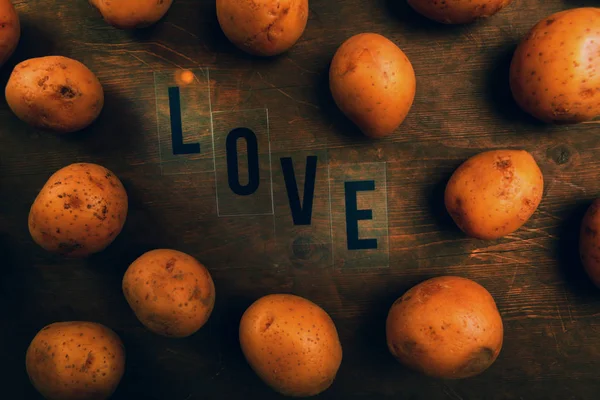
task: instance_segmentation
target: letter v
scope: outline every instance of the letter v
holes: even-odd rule
[[[316,178],[317,156],[307,156],[304,189],[304,196],[302,206],[300,203],[299,193],[293,165],[292,157],[284,157],[280,159],[283,174],[286,186],[290,208],[292,215],[294,225],[310,225],[311,223]]]

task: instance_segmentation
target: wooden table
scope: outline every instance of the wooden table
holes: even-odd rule
[[[108,325],[122,337],[127,349],[127,372],[114,398],[163,400],[280,398],[259,380],[244,360],[237,338],[238,321],[246,307],[263,294],[289,292],[309,298],[328,311],[337,324],[345,356],[335,383],[320,399],[596,399],[600,390],[600,293],[585,277],[577,255],[578,228],[584,211],[600,191],[599,123],[557,127],[537,123],[517,108],[508,89],[508,66],[516,44],[536,21],[553,12],[582,5],[598,5],[596,1],[520,0],[493,18],[469,26],[449,27],[432,23],[410,11],[403,0],[311,0],[308,28],[299,43],[287,54],[267,61],[243,55],[227,42],[217,25],[214,0],[176,0],[166,18],[154,27],[136,32],[123,32],[106,25],[86,1],[14,1],[22,22],[22,39],[16,54],[0,73],[3,86],[14,64],[29,57],[58,54],[79,59],[96,72],[106,91],[106,105],[98,122],[81,133],[60,137],[30,129],[11,114],[3,98],[0,102],[0,188],[2,343],[2,383],[6,399],[39,399],[24,370],[24,355],[29,342],[42,326],[60,320],[92,320]],[[385,319],[391,303],[411,286],[427,278],[447,274],[466,276],[481,283],[494,295],[505,323],[505,343],[498,361],[480,377],[461,381],[439,381],[408,371],[391,357],[385,343]],[[218,211],[215,180],[223,178],[223,146],[216,143],[213,162],[164,164],[169,152],[160,153],[154,71],[180,69],[206,70],[209,105],[200,101],[198,115],[224,130],[233,123],[248,121],[268,130],[270,149],[261,144],[260,163],[271,176],[264,180],[261,198],[237,207],[224,191]],[[51,173],[72,162],[95,162],[110,168],[122,179],[130,197],[130,211],[124,231],[107,250],[86,260],[68,260],[45,253],[32,242],[27,229],[27,214],[33,199]],[[532,152],[544,172],[546,188],[540,208],[524,228],[500,241],[480,241],[466,238],[454,225],[443,208],[443,188],[452,171],[467,158],[485,149],[522,148]],[[411,59],[417,74],[418,90],[412,111],[395,136],[379,141],[366,140],[338,113],[328,92],[327,67],[337,47],[349,36],[366,31],[379,32],[396,42]],[[175,341],[146,332],[128,307],[120,289],[125,268],[143,252],[158,247],[179,249],[195,256],[209,267],[217,286],[217,304],[209,323],[192,337]],[[358,203],[372,209],[377,219],[360,234],[376,236],[379,246],[372,262],[344,251],[343,193],[337,189],[344,176],[374,178],[380,195]],[[303,188],[304,164],[308,155],[319,156],[312,225],[294,228],[279,159],[292,156],[299,187]],[[236,216],[223,216],[228,208]]]

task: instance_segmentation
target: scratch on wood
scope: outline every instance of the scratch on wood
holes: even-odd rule
[[[507,306],[506,311],[508,313],[513,312],[525,312],[525,315],[521,315],[509,316],[503,317],[507,321],[512,321],[535,320],[539,319],[546,320],[553,320],[558,317],[553,316],[534,314],[530,307],[522,306],[514,306],[510,309],[511,306]],[[586,318],[593,318],[600,317],[600,312],[598,313],[586,314]]]
[[[300,121],[302,121],[305,119],[301,117],[296,117],[294,118],[289,121],[288,120],[288,124],[290,124],[290,125]]]
[[[447,397],[453,400],[463,400],[463,398],[451,388],[449,386],[443,385],[443,390]]]
[[[134,51],[126,51],[129,53],[145,53],[149,55],[153,56],[165,61],[170,64],[175,66],[180,69],[186,69],[178,64],[171,61],[157,54],[150,51],[144,50],[138,50]]]
[[[480,257],[484,255],[494,257],[502,260],[506,260],[514,262],[518,264],[528,264],[528,262],[521,259],[519,259],[495,253],[478,251],[480,250],[476,248],[470,256],[471,257],[480,259],[485,260],[485,259],[486,258]]]
[[[416,245],[412,245],[408,247],[400,247],[402,248],[395,247],[396,251],[406,251],[413,250],[419,248],[427,247],[447,243],[456,243],[456,241],[454,240],[440,240],[438,241],[430,242]],[[416,235],[397,235],[394,237],[399,238],[413,236],[413,237]],[[440,256],[436,256],[432,257],[425,257],[424,259],[434,258],[438,258]]]
[[[575,189],[582,191],[583,193],[587,193],[587,192],[586,188],[580,186],[572,183],[556,179],[555,177],[552,181],[552,183],[560,183]]]
[[[549,324],[552,336],[555,342],[556,349],[558,354],[562,355],[559,344],[557,339],[556,334],[552,326],[552,324]]]
[[[550,228],[554,228],[557,226],[550,226],[543,229],[537,228],[533,228],[521,227],[522,230],[529,232],[540,233],[550,238],[557,239],[559,238],[545,231],[544,229]]]
[[[527,239],[516,237],[511,235],[507,235],[506,238],[514,240],[513,241],[513,243],[518,242],[525,242],[530,245],[533,246],[546,250],[550,250],[549,248],[540,244],[536,242],[537,238]]]
[[[133,43],[103,43],[85,42],[77,40],[70,40],[70,42],[83,45],[90,47],[100,47],[104,48],[109,47],[126,47],[131,45]]]
[[[509,287],[507,294],[507,303],[510,298],[513,287],[516,280],[516,278],[518,270],[518,266],[517,265],[514,269],[513,275],[510,282]]]
[[[569,315],[570,321],[572,324],[574,321],[570,304],[567,293],[566,289],[563,286],[563,292]]]
[[[500,244],[495,244],[485,247],[473,250],[473,254],[488,253],[491,251],[498,249],[504,249],[502,248],[506,247],[506,243],[498,243]]]
[[[189,61],[197,66],[199,65],[198,62],[183,54],[169,47],[158,42],[150,42],[149,44],[155,45],[168,51],[179,56],[180,57],[185,59]]]
[[[195,66],[199,66],[199,63],[186,55],[175,50],[159,42],[154,41],[152,42],[148,42],[147,45],[159,47],[166,50],[171,53],[176,55],[190,62]],[[100,47],[105,49],[113,47],[120,48],[126,47],[132,45],[129,43],[124,43],[112,44],[100,43],[86,42],[74,40],[71,40],[71,42],[91,47]],[[123,50],[129,53],[138,53],[143,52],[157,57],[169,62],[170,63],[177,66],[179,68],[183,68],[176,64],[160,56],[153,52],[146,50]]]
[[[152,66],[140,58],[130,52],[128,52],[126,53],[135,59],[136,59],[147,66],[151,69],[152,69]]]
[[[539,209],[535,211],[537,212],[535,213],[541,214],[539,215],[544,215],[550,218],[555,220],[563,222],[562,221],[562,219],[551,214],[551,213]]]
[[[222,366],[212,378],[213,379],[214,379],[220,375],[226,368],[225,366]]]
[[[565,326],[564,321],[560,312],[559,306],[560,305],[556,304],[556,307],[558,315],[561,325],[563,333],[566,333],[567,331]]]
[[[192,33],[180,26],[171,22],[165,22],[165,25],[168,25],[172,26],[177,29],[184,32],[193,37],[199,40],[201,39],[196,35]]]
[[[320,107],[316,105],[309,102],[304,101],[296,99],[290,95],[286,92],[279,88],[274,85],[266,80],[258,70],[257,73],[261,80],[271,87],[279,92],[283,95],[296,102],[301,104],[305,104],[315,108],[316,109],[320,109]]]
[[[287,60],[295,66],[300,70],[311,74],[316,74],[316,72],[314,71],[309,70],[305,68],[304,68],[294,61],[291,57],[287,57],[286,60]]]

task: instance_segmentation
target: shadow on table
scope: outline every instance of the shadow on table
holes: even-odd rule
[[[363,135],[359,128],[349,119],[344,115],[335,102],[330,90],[329,81],[329,73],[330,65],[326,65],[328,66],[316,75],[316,87],[318,103],[321,113],[327,121],[334,133],[359,141],[367,142],[371,140]]]
[[[21,34],[18,46],[13,54],[0,69],[0,87],[4,88],[15,66],[22,61],[32,58],[53,55],[55,46],[53,36],[46,31],[38,24],[34,21],[27,19],[21,19],[20,23],[21,29]],[[1,100],[3,104],[6,101],[2,90]]]
[[[518,43],[512,43],[497,52],[495,58],[488,64],[493,66],[487,74],[484,94],[487,98],[487,103],[491,105],[495,114],[503,120],[509,123],[517,123],[525,125],[529,127],[539,129],[548,126],[522,110],[516,102],[511,91],[509,82],[510,74],[510,67],[512,58]]]
[[[430,214],[434,219],[439,230],[443,232],[453,232],[459,234],[462,232],[455,223],[447,210],[445,202],[445,195],[446,187],[453,172],[450,172],[447,176],[433,185],[427,188],[426,195],[429,204]],[[453,170],[454,171],[460,164],[459,162]]]
[[[579,250],[580,227],[585,214],[592,201],[583,201],[577,203],[563,221],[558,233],[559,241],[556,251],[556,255],[560,268],[560,273],[568,288],[579,297],[588,298],[597,297],[598,290],[592,282],[585,271],[581,262]]]
[[[446,34],[459,34],[472,28],[477,22],[470,24],[445,24],[429,19],[418,13],[408,4],[406,0],[386,0],[386,5],[391,14],[410,30],[419,31],[428,35]]]

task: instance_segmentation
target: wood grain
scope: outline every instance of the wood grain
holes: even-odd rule
[[[91,320],[109,325],[123,338],[127,351],[127,372],[114,398],[158,400],[280,398],[255,376],[244,360],[237,339],[237,325],[245,308],[261,295],[285,291],[305,296],[324,307],[336,322],[344,349],[344,360],[335,383],[320,399],[595,399],[600,389],[600,294],[585,277],[577,255],[578,228],[585,209],[600,192],[599,122],[561,127],[539,124],[518,109],[508,90],[508,66],[516,44],[534,23],[548,14],[571,7],[597,5],[597,1],[517,0],[500,14],[468,26],[451,27],[435,24],[412,12],[403,0],[311,0],[308,28],[299,43],[287,54],[268,60],[245,56],[226,41],[216,21],[214,0],[176,0],[164,20],[153,27],[135,32],[119,31],[105,24],[87,2],[60,0],[14,0],[22,22],[22,39],[14,57],[0,71],[0,84],[5,85],[13,65],[27,58],[60,53],[86,63],[98,76],[106,91],[106,105],[97,123],[73,136],[55,136],[29,128],[12,115],[4,99],[0,99],[0,244],[3,256],[0,272],[0,302],[3,306],[2,379],[7,399],[39,399],[23,368],[25,351],[33,335],[46,324],[60,320]],[[161,176],[152,71],[207,67],[210,71],[212,112],[268,108],[272,166],[278,167],[276,156],[324,154],[331,166],[360,162],[386,162],[389,233],[389,267],[343,269],[331,265],[326,190],[317,188],[313,230],[298,230],[291,225],[284,192],[275,193],[275,215],[217,218],[214,173]],[[495,297],[505,323],[505,345],[497,362],[484,375],[464,381],[436,381],[406,370],[391,357],[385,345],[384,319],[392,302],[415,283],[442,274],[462,275],[482,283]],[[130,196],[130,213],[124,231],[106,251],[87,260],[73,261],[48,255],[34,245],[27,231],[27,214],[34,197],[52,172],[76,161],[97,162],[111,169],[122,179]],[[456,228],[443,208],[443,192],[446,181],[461,162],[480,151],[495,148],[523,148],[532,152],[544,172],[546,187],[540,208],[521,230],[501,240],[488,242],[468,239]],[[328,90],[327,70],[336,48],[351,35],[368,31],[380,33],[395,41],[411,59],[417,74],[417,94],[412,111],[394,136],[374,142],[361,137],[335,107]],[[217,286],[216,308],[208,324],[190,339],[170,340],[146,332],[130,311],[121,292],[121,278],[128,265],[144,251],[159,247],[175,248],[197,257],[210,269]],[[320,238],[307,247],[302,235]],[[273,190],[285,187],[277,174]]]

